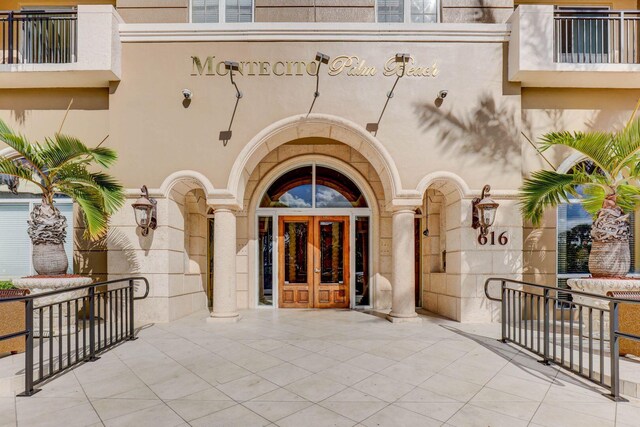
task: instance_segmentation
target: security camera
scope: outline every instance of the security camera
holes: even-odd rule
[[[183,88],[182,93],[185,99],[190,100],[192,98],[192,94],[191,90],[188,89],[184,89]]]
[[[448,93],[448,91],[446,90],[442,90],[438,92],[438,97],[439,99],[443,99],[447,97]]]

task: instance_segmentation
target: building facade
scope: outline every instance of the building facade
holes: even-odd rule
[[[1,18],[14,28],[12,36],[5,29],[0,77],[0,117],[35,141],[59,130],[79,137],[89,145],[105,144],[120,153],[118,163],[109,171],[127,187],[128,204],[112,218],[108,235],[95,243],[82,239],[83,224],[77,211],[73,215],[73,270],[104,280],[142,274],[151,280],[151,293],[137,312],[142,320],[171,321],[210,306],[212,321],[236,321],[240,309],[359,308],[388,312],[391,321],[413,321],[417,307],[463,322],[488,322],[498,319],[499,307],[484,297],[484,281],[492,275],[561,286],[566,277],[580,274],[589,245],[575,235],[588,219],[577,205],[568,204],[549,212],[542,228],[533,228],[521,219],[516,196],[523,179],[533,170],[552,166],[567,171],[582,159],[565,152],[538,153],[532,144],[548,130],[611,130],[626,124],[640,99],[636,1],[556,2],[493,0],[454,1],[352,0],[330,1],[208,0],[26,1],[15,0]],[[15,196],[0,184],[0,278],[30,274],[28,238],[19,228],[37,197],[24,188]],[[500,204],[492,231],[485,239],[472,226],[472,201],[490,184],[492,198]],[[143,237],[130,206],[139,197],[142,184],[157,201],[158,228]],[[21,267],[11,261],[20,253]]]

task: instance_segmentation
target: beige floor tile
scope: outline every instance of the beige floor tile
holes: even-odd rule
[[[158,399],[149,400],[145,399],[100,399],[92,401],[92,405],[98,414],[103,421],[125,415],[162,404],[162,402]]]
[[[528,421],[520,419],[489,410],[470,405],[466,405],[447,421],[448,424],[458,427],[475,427],[480,426],[503,427],[525,427],[528,425]]]
[[[435,374],[436,372],[429,369],[414,366],[401,362],[399,362],[386,368],[379,372],[379,374],[386,376],[390,378],[416,386],[422,383]]]
[[[278,388],[278,386],[256,375],[251,375],[228,383],[217,386],[218,389],[233,399],[239,402],[250,400],[264,394],[272,391]]]
[[[573,411],[570,405],[559,406],[542,403],[531,421],[537,424],[548,427],[557,427],[559,420],[562,420],[563,427],[604,427],[615,426],[613,421]]]
[[[179,399],[177,400],[172,400],[165,403],[182,418],[186,421],[191,421],[225,409],[237,404],[233,401],[227,401],[187,400]]]
[[[345,389],[345,385],[336,382],[317,374],[294,382],[285,387],[288,390],[312,402],[319,402]]]
[[[390,403],[395,401],[415,388],[415,386],[378,374],[376,374],[352,386],[352,388],[371,395]]]
[[[317,373],[336,365],[340,363],[335,360],[318,354],[310,354],[310,355],[299,358],[291,361],[290,363],[307,370],[312,372]]]
[[[425,403],[411,402],[401,402],[399,401],[394,403],[394,405],[443,422],[450,418],[465,405],[461,402],[450,403],[452,402]]]
[[[363,354],[347,361],[348,364],[369,370],[373,372],[378,372],[396,363],[394,360],[370,354],[366,353]]]
[[[307,370],[291,364],[289,363],[284,363],[282,364],[256,373],[256,374],[282,387],[303,378],[304,378],[314,374]]]
[[[398,406],[391,404],[362,422],[362,424],[368,427],[411,427],[418,426],[425,427],[440,426],[441,422],[436,420]]]
[[[0,426],[5,427],[16,426],[16,407],[15,398],[11,397],[2,397],[0,400]]]
[[[451,378],[440,374],[436,374],[421,384],[419,387],[424,388],[433,392],[449,397],[458,401],[465,402],[469,400],[482,389],[482,386],[466,381]]]
[[[281,427],[298,427],[302,426],[309,427],[349,427],[355,425],[356,422],[318,405],[314,405],[278,421],[277,425]]]
[[[268,420],[274,422],[300,411],[314,404],[306,401],[286,402],[278,402],[256,401],[249,401],[243,403],[244,406]]]
[[[354,421],[359,422],[371,416],[388,405],[388,403],[383,401],[371,402],[359,402],[337,401],[331,401],[327,400],[318,404],[338,414],[348,418]]]
[[[259,427],[268,425],[271,422],[239,404],[232,407],[214,413],[190,422],[191,426],[196,427]]]
[[[374,372],[345,363],[339,363],[320,372],[319,374],[339,383],[350,386],[365,379],[366,378],[374,374]]]
[[[527,402],[509,401],[508,402],[502,401],[471,401],[470,405],[480,408],[506,415],[526,421],[530,421],[541,403],[531,401]]]

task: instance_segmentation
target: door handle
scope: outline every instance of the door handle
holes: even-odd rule
[[[315,268],[314,271],[316,273],[320,273],[321,272],[320,268]]]

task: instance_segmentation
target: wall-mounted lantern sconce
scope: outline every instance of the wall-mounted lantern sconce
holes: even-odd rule
[[[482,236],[486,236],[489,232],[489,228],[494,224],[496,213],[499,204],[490,198],[490,191],[491,189],[489,185],[485,185],[482,190],[481,197],[473,199],[472,204],[472,228],[476,229],[480,228],[480,232]]]
[[[319,89],[320,73],[320,69],[322,64],[328,64],[330,59],[329,56],[320,52],[317,52],[315,58],[318,63],[316,70],[316,86],[314,94],[314,98],[307,114],[307,117],[311,113],[314,107],[316,100],[320,95]]]
[[[366,124],[366,130],[372,133],[376,137],[379,127],[379,125],[389,102],[389,101],[394,95],[395,88],[400,79],[405,76],[406,69],[406,65],[410,60],[412,56],[408,53],[396,53],[395,58],[395,63],[402,63],[402,70],[400,74],[398,74],[396,79],[391,89],[387,94],[387,98],[377,122],[369,123]]]
[[[149,229],[155,230],[157,227],[157,211],[156,207],[157,203],[156,199],[149,198],[148,191],[146,185],[142,185],[141,190],[142,194],[133,204],[132,206],[134,210],[136,222],[141,229],[141,234],[146,237],[149,233]]]
[[[236,91],[236,100],[234,108],[229,125],[228,130],[219,132],[219,140],[223,141],[223,145],[226,146],[231,138],[232,136],[232,130],[231,130],[237,109],[239,101],[243,96],[236,83],[234,80],[234,71],[239,71],[239,63],[234,61],[224,61],[225,68],[229,73],[231,82],[234,87]]]

